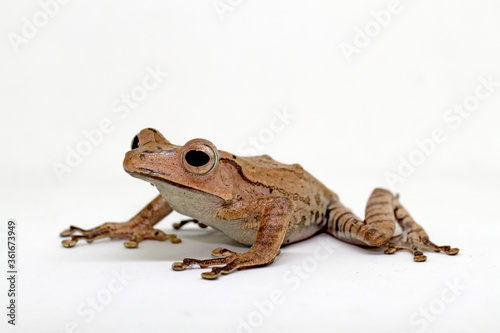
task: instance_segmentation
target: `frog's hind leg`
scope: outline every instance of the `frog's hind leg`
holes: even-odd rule
[[[348,209],[338,202],[332,205],[327,226],[327,231],[334,236],[347,242],[359,245],[373,247],[378,247],[387,246],[386,254],[391,254],[401,249],[407,249],[413,252],[414,257],[414,261],[425,261],[427,256],[423,255],[423,250],[439,251],[452,255],[458,253],[458,249],[447,246],[438,246],[431,242],[428,236],[422,227],[416,223],[399,201],[391,192],[383,189],[375,189],[372,193],[367,204],[365,214],[365,220],[361,220]],[[402,228],[403,232],[399,235],[393,237],[395,230],[396,222],[398,222]]]
[[[415,222],[408,212],[402,205],[397,197],[393,197],[394,214],[396,219],[402,229],[402,233],[399,235],[391,238],[387,245],[388,247],[385,251],[386,254],[392,254],[401,249],[408,249],[414,253],[414,260],[420,262],[426,260],[426,256],[422,254],[424,250],[427,250],[437,252],[443,252],[450,255],[454,255],[459,252],[459,248],[452,248],[449,246],[439,246],[431,242],[426,232],[420,225]]]
[[[59,234],[63,237],[72,237],[61,242],[64,247],[73,247],[80,240],[85,240],[90,243],[97,239],[108,237],[115,239],[129,239],[123,244],[129,248],[134,248],[138,246],[138,243],[145,239],[162,240],[170,239],[174,244],[181,241],[174,235],[166,235],[163,231],[153,228],[153,226],[172,211],[171,207],[168,204],[161,196],[158,196],[135,216],[127,222],[120,223],[108,222],[94,228],[87,230],[73,226]]]

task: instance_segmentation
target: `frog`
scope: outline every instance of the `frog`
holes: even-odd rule
[[[125,239],[124,246],[128,248],[137,248],[140,242],[146,239],[178,243],[182,240],[175,234],[167,234],[154,226],[173,211],[192,218],[173,225],[176,230],[191,221],[203,228],[210,227],[220,231],[232,239],[250,247],[246,252],[238,252],[222,247],[215,248],[210,259],[185,258],[172,264],[173,271],[181,271],[193,266],[210,269],[201,274],[203,279],[213,280],[222,275],[249,268],[267,266],[273,262],[283,246],[301,241],[322,233],[326,233],[344,242],[367,248],[382,248],[386,254],[392,254],[399,250],[410,250],[416,263],[426,261],[425,251],[443,252],[449,255],[456,255],[460,249],[433,244],[425,231],[412,217],[400,201],[398,196],[383,188],[375,188],[367,201],[364,220],[340,202],[339,197],[298,164],[283,164],[266,155],[243,157],[217,149],[213,143],[205,139],[193,139],[181,146],[170,143],[160,132],[151,127],[142,130],[132,139],[131,150],[126,153],[123,163],[124,170],[132,176],[151,183],[160,194],[127,222],[108,222],[91,229],[87,229],[71,226],[60,234],[64,239],[61,244],[67,248],[74,247],[78,241],[85,240],[90,243],[99,238]],[[396,233],[396,224],[400,225],[400,234]]]

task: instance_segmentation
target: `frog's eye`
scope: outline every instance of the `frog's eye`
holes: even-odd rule
[[[133,140],[131,144],[131,149],[133,150],[139,147],[139,137],[136,135]]]
[[[184,146],[183,153],[183,164],[187,171],[195,174],[200,175],[206,174],[215,169],[215,168],[218,163],[218,157],[217,150],[214,145],[210,142],[206,140],[200,139],[195,139],[190,141]]]
[[[201,167],[207,164],[210,160],[210,156],[204,152],[200,150],[191,150],[186,153],[185,158],[186,162],[191,166],[196,167]]]

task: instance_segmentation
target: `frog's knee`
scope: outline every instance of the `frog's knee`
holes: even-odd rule
[[[388,234],[376,229],[370,229],[365,233],[364,240],[367,246],[374,247],[379,247],[383,245],[388,242],[391,236],[391,235]]]
[[[379,195],[381,195],[388,194],[392,196],[393,194],[392,192],[386,189],[382,188],[375,188],[372,193],[372,196]]]

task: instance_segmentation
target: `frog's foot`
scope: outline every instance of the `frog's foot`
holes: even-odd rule
[[[404,237],[407,236],[402,234],[392,238],[387,244],[388,248],[383,252],[386,254],[392,254],[401,249],[406,249],[412,251],[414,257],[414,261],[419,262],[426,261],[427,257],[423,253],[423,251],[428,251],[441,252],[445,253],[449,255],[454,255],[459,252],[459,248],[452,248],[449,246],[439,246],[433,243],[426,237],[409,237]]]
[[[136,248],[141,241],[145,239],[159,240],[162,241],[169,239],[174,243],[179,243],[181,240],[175,235],[169,235],[160,230],[152,228],[152,226],[148,223],[133,221],[121,223],[115,223],[109,222],[95,228],[88,230],[73,226],[59,234],[63,237],[72,237],[62,241],[62,245],[67,248],[72,247],[80,240],[85,240],[90,243],[99,238],[109,237],[112,239],[124,239],[128,238],[128,240],[124,242],[125,247],[130,248]]]
[[[201,228],[207,228],[207,225],[204,224],[195,219],[188,219],[186,220],[181,220],[180,222],[176,223],[173,224],[173,228],[177,230],[183,227],[184,225],[189,223],[192,222],[196,224]]]
[[[219,266],[217,267],[212,267],[212,270],[201,274],[201,276],[205,279],[213,280],[218,278],[221,274],[225,275],[242,269],[270,264],[275,259],[268,260],[259,258],[259,257],[249,251],[244,253],[239,253],[223,248],[217,248],[212,251],[212,255],[217,258],[212,259],[202,260],[186,258],[181,262],[177,262],[173,263],[172,268],[177,271],[185,270],[187,268],[193,265],[198,265],[202,268],[206,268],[212,266]]]
[[[413,252],[415,262],[424,262],[427,258],[423,253],[423,251],[427,251],[442,252],[452,256],[459,252],[459,248],[452,248],[448,245],[444,246],[439,246],[431,242],[426,232],[420,225],[416,223],[406,210],[401,204],[397,198],[394,198],[394,204],[395,208],[394,210],[395,216],[403,231],[400,235],[391,238],[386,245],[388,246],[384,253],[388,254],[392,254],[401,249],[407,249]]]
[[[145,233],[138,232],[134,232],[126,242],[124,242],[124,246],[128,248],[138,248],[138,243],[145,239],[158,240],[162,241],[169,240],[173,243],[180,243],[181,239],[174,234],[167,234],[160,230],[152,228]]]

